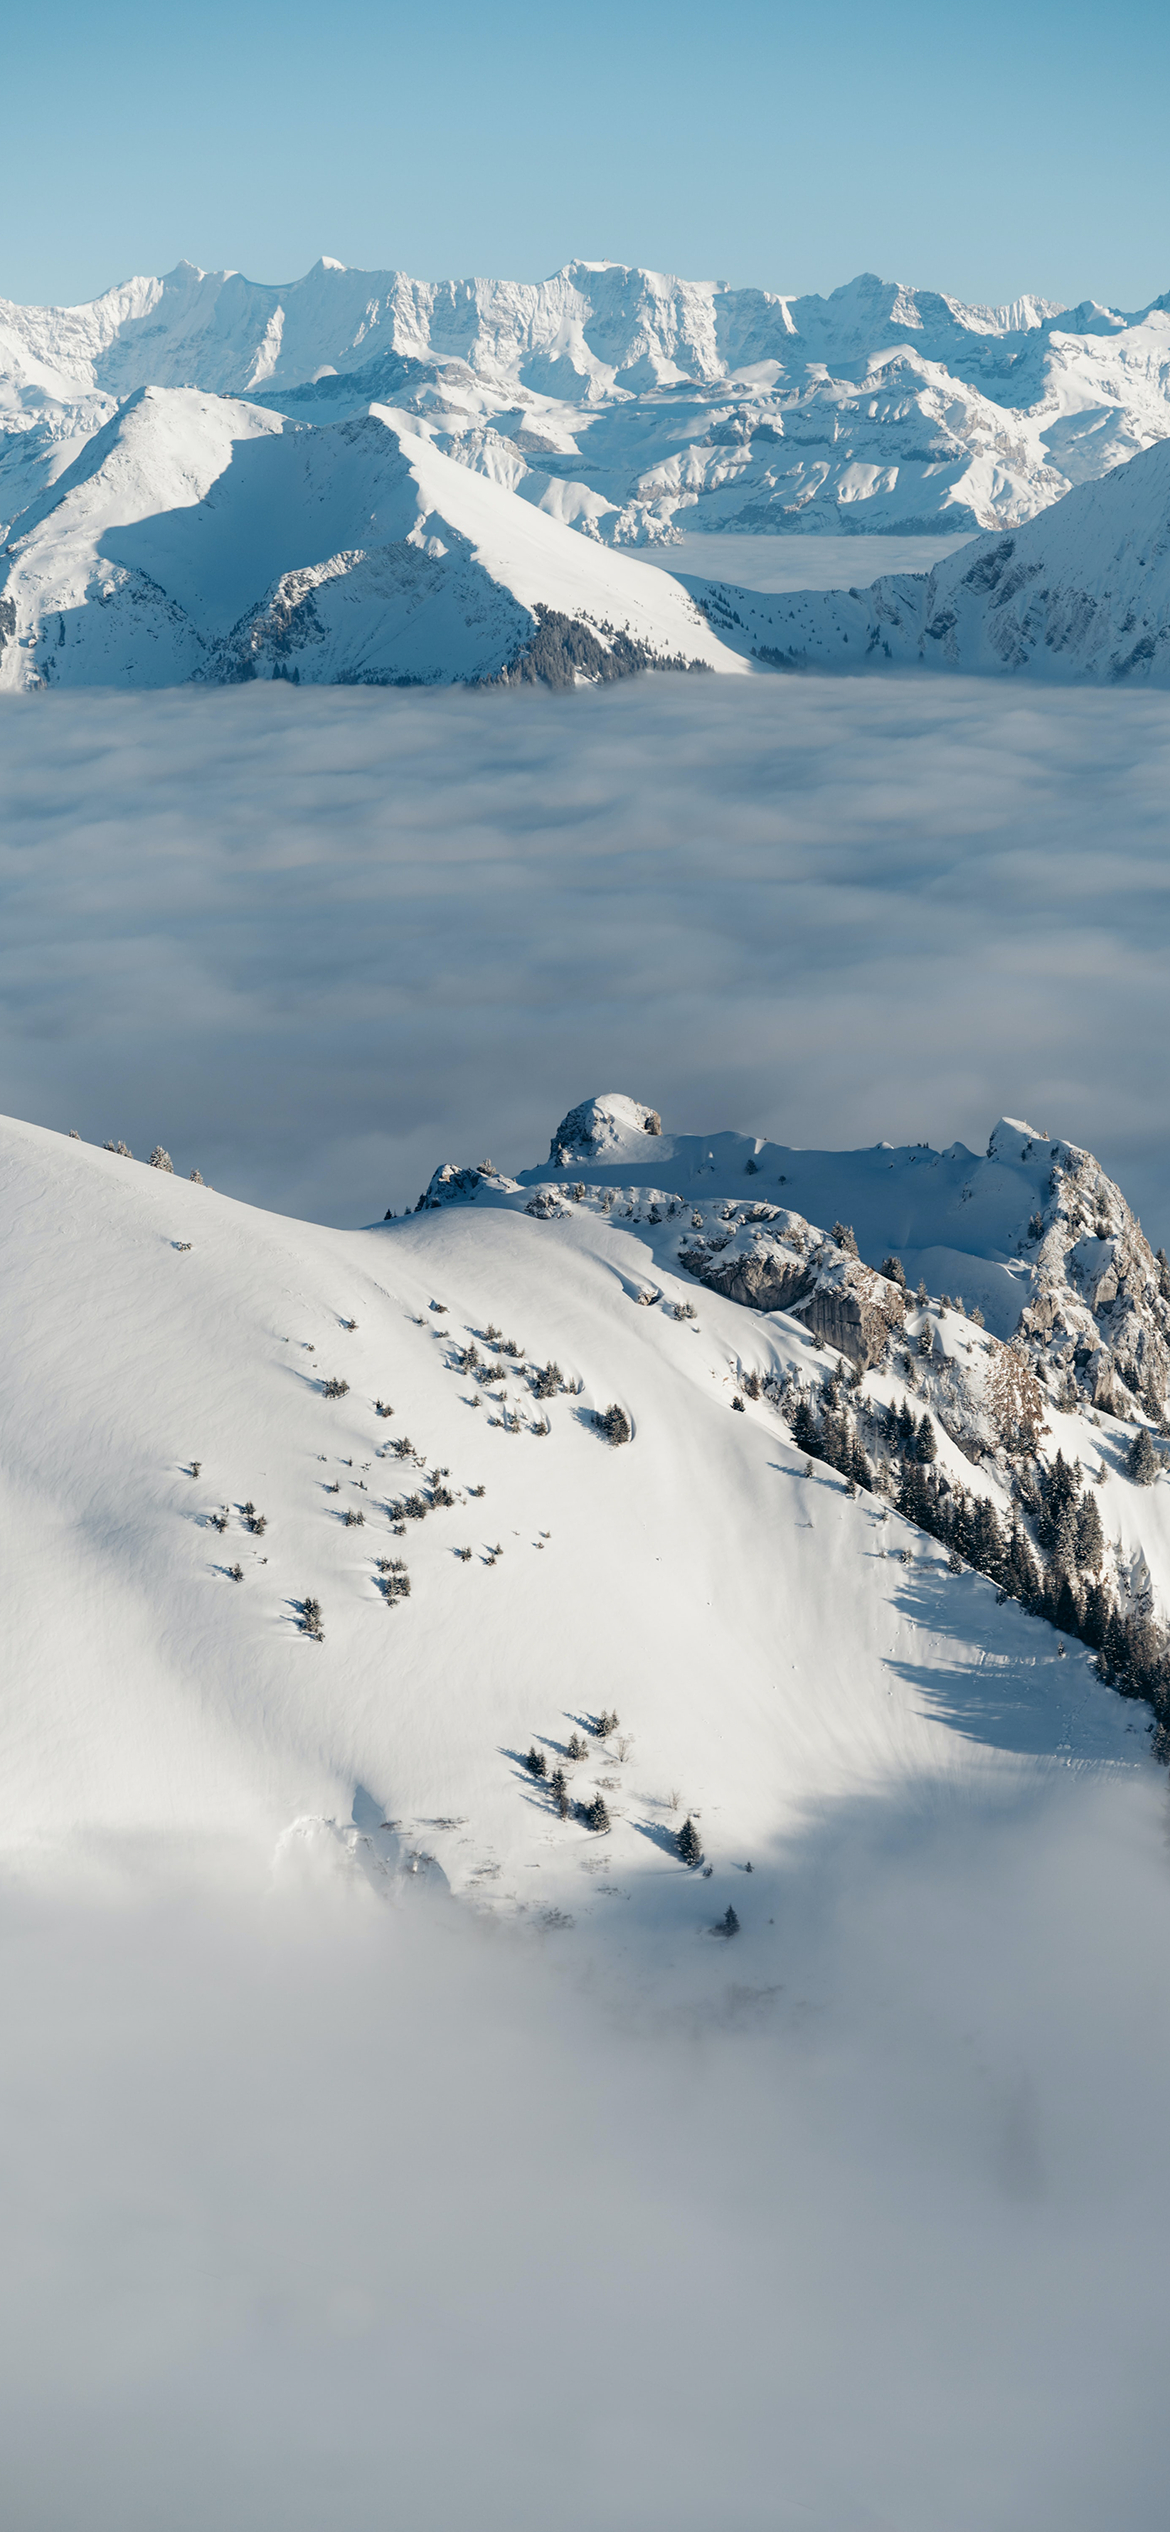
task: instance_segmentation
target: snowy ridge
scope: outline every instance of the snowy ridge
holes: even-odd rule
[[[743,669],[677,581],[628,557],[607,552],[450,459],[407,417],[382,408],[317,431],[290,424],[254,405],[186,390],[139,389],[16,523],[5,557],[0,605],[0,685],[229,683],[264,674],[333,684],[474,682],[537,674],[553,685],[658,664]]]
[[[722,640],[762,664],[787,668],[940,667],[980,673],[1033,675],[1047,680],[1164,685],[1170,681],[1170,445],[1163,442],[1093,483],[1084,484],[1011,536],[986,535],[940,562],[929,574],[880,577],[869,589],[770,596],[686,578]]]
[[[164,278],[137,277],[82,308],[37,310],[0,302],[0,518],[10,521],[78,441],[146,385],[265,400],[310,422],[336,420],[388,401],[430,422],[448,453],[607,542],[656,540],[676,527],[779,531],[1009,528],[1168,433],[1170,314],[1163,299],[1131,314],[1087,302],[1066,311],[1033,297],[993,310],[862,274],[826,299],[730,288],[612,264],[575,262],[539,285],[477,278],[429,285],[397,272],[353,272],[326,258],[290,285],[264,285],[182,264]]]
[[[437,1178],[417,1215],[347,1234],[263,1215],[155,1168],[17,1123],[3,1126],[5,1360],[0,1391],[13,1674],[1,1783],[9,1846],[149,1828],[339,1843],[375,1870],[433,1869],[473,1902],[559,1923],[676,1864],[681,1803],[714,1857],[777,1852],[810,1805],[871,1787],[1049,1763],[1137,1763],[1147,1716],[1100,1681],[1067,1616],[1063,1638],[975,1571],[989,1536],[1071,1534],[1068,1488],[1046,1491],[1057,1451],[1100,1516],[1072,1549],[1071,1616],[1091,1585],[1132,1625],[1164,1619],[1170,1588],[1170,1481],[1137,1486],[1127,1474],[1138,1425],[1053,1394],[1022,1354],[962,1312],[897,1291],[889,1346],[866,1367],[825,1340],[815,1311],[747,1308],[703,1279],[741,1229],[802,1241],[821,1297],[849,1288],[849,1239],[766,1199],[777,1157],[795,1195],[852,1184],[860,1220],[915,1219],[924,1236],[959,1210],[983,1221],[988,1284],[1011,1273],[996,1251],[1008,1214],[1072,1147],[995,1143],[992,1155],[789,1155],[745,1137],[648,1134],[649,1109],[609,1099],[595,1104],[605,1158],[505,1178],[488,1164]],[[947,1510],[960,1555],[931,1537],[922,1502]],[[611,1827],[604,1843],[583,1817],[600,1795]],[[908,1519],[890,1504],[899,1453]]]

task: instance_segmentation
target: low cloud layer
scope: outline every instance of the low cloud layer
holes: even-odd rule
[[[861,680],[660,678],[568,697],[285,690],[34,697],[0,710],[0,1006],[4,1104],[10,1112],[147,1153],[157,1139],[223,1189],[286,1211],[351,1223],[412,1202],[440,1158],[527,1164],[571,1101],[599,1089],[625,1086],[686,1128],[735,1126],[813,1145],[963,1138],[978,1149],[1003,1109],[1093,1146],[1160,1239],[1170,1235],[1164,1072],[1170,700],[902,676]]]
[[[1159,2531],[1164,2517],[1161,2145],[1170,2111],[1166,1849],[1161,1786],[1057,1777],[1044,1795],[863,1807],[810,1835],[765,1953],[746,1902],[743,1936],[668,1959],[628,1924],[620,1962],[578,1958],[579,1935],[490,1931],[426,1896],[387,1905],[360,1886],[264,1894],[218,1857],[213,1883],[132,1858],[133,1898],[108,1878],[54,1891],[8,1883],[0,1923],[6,2001],[3,2326],[6,2513],[22,2530],[312,2532],[332,2518],[493,2532],[658,2532],[1022,2532]]]

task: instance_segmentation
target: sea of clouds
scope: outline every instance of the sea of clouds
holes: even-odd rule
[[[1165,980],[1170,933],[1170,700],[908,675],[862,679],[662,677],[566,696],[285,689],[12,697],[0,711],[0,1054],[6,1110],[98,1141],[121,1136],[143,1157],[157,1140],[223,1190],[289,1213],[354,1223],[412,1203],[440,1159],[534,1162],[567,1106],[596,1090],[628,1088],[682,1129],[742,1128],[813,1146],[960,1138],[978,1150],[1004,1110],[1093,1147],[1160,1240],[1170,1238],[1170,1175],[1164,1110]]]
[[[439,1896],[377,1895],[360,1876],[290,1886],[236,1855],[103,1855],[0,1878],[4,2032],[0,2385],[7,2515],[26,2532],[309,2532],[350,2517],[427,2532],[1015,2532],[1161,2532],[1165,2275],[1159,2155],[1170,2109],[1165,1783],[1148,1775],[1095,1780],[1004,1774],[998,1791],[841,1807],[789,1858],[766,1945],[746,1897],[735,1943],[653,1933],[632,1902],[621,1947],[484,1925]],[[11,698],[0,711],[0,1040],[8,1111],[148,1153],[155,1140],[231,1194],[344,1223],[412,1202],[438,1159],[536,1160],[565,1107],[592,1090],[628,1087],[684,1129],[732,1125],[806,1143],[984,1139],[1004,1108],[1094,1147],[1160,1239],[1170,1237],[1164,1066],[1170,699],[911,677],[860,680],[657,678],[567,697],[286,690]]]
[[[636,1914],[610,1957],[574,1930],[543,1936],[483,1924],[414,1884],[380,1899],[363,1879],[272,1883],[234,1857],[98,1857],[0,1884],[5,2046],[0,2363],[6,2519],[26,2532],[318,2532],[325,2522],[517,2532],[1102,2532],[1160,2532],[1165,2516],[1163,2146],[1170,2110],[1165,1789],[1134,1777],[1093,1784],[1059,1772],[1045,1785],[845,1806],[793,1856],[776,1935],[763,1938],[745,1880],[738,1939],[640,1940]]]

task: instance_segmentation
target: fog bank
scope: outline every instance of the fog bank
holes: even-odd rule
[[[657,678],[567,696],[287,690],[14,697],[0,711],[0,1021],[5,1108],[98,1141],[121,1136],[142,1156],[158,1141],[221,1188],[288,1212],[352,1223],[410,1203],[443,1157],[522,1165],[541,1155],[566,1106],[594,1090],[626,1087],[687,1129],[733,1126],[813,1145],[963,1139],[979,1150],[1003,1110],[1092,1146],[1161,1240],[1170,1236],[1163,1087],[1166,959],[1170,940],[1170,698],[1015,689],[1003,682],[888,676],[861,680]]]
[[[1161,2386],[1165,2273],[1159,2158],[1170,2102],[1164,1789],[1145,1780],[1093,1785],[1065,1776],[1001,1810],[975,1800],[857,1813],[813,1832],[785,1905],[782,1974],[761,1980],[751,1937],[613,1968],[575,1938],[485,1929],[447,1903],[377,1901],[362,1884],[265,1892],[221,1858],[153,1876],[143,1854],[62,1887],[8,1881],[0,1907],[6,2010],[2,2395],[8,2517],[24,2531],[313,2532],[341,2513],[432,2532],[475,2521],[489,2532],[708,2532],[1101,2532],[1155,2532],[1165,2518]]]

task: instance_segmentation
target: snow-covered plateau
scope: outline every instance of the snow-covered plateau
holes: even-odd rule
[[[863,276],[826,300],[775,297],[605,265],[572,265],[541,286],[480,282],[430,286],[325,261],[287,290],[181,267],[163,280],[136,280],[77,310],[0,309],[0,514],[6,523],[0,613],[0,684],[19,689],[72,682],[139,686],[281,675],[321,683],[572,682],[662,665],[740,670],[810,661],[851,667],[910,657],[944,665],[1160,682],[1165,670],[1165,444],[1170,426],[1170,313],[1163,299],[1137,314],[1026,301],[980,310]],[[645,569],[632,552],[698,532],[972,536],[965,562],[815,607],[744,608],[737,590]]]

